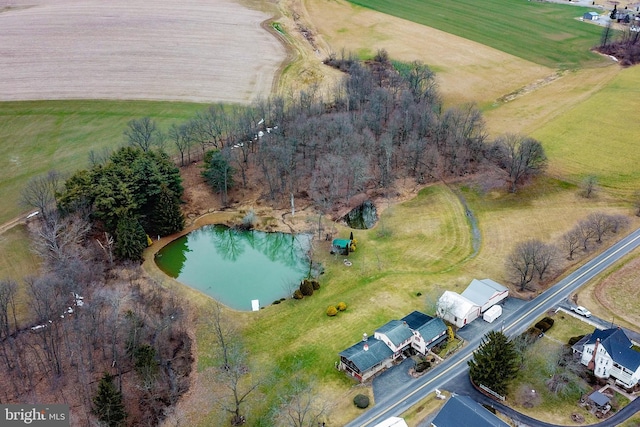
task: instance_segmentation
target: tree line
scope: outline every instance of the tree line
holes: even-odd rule
[[[363,62],[343,53],[341,58],[333,55],[324,62],[344,71],[346,76],[325,100],[314,87],[287,97],[276,96],[260,101],[249,107],[212,105],[185,122],[172,124],[164,133],[148,118],[131,121],[124,135],[129,144],[145,152],[169,144],[177,151],[180,167],[197,160],[205,159],[204,177],[221,197],[222,204],[229,204],[228,192],[236,186],[260,188],[270,201],[288,201],[292,196],[310,198],[322,211],[330,211],[351,197],[367,189],[389,189],[397,179],[412,178],[419,184],[495,169],[501,170],[512,191],[546,166],[546,157],[540,141],[521,135],[503,135],[490,142],[480,111],[473,105],[445,108],[438,92],[434,72],[421,62],[403,63],[391,61],[385,51],[379,51],[372,60]]]
[[[567,232],[556,243],[546,243],[537,239],[530,239],[518,243],[507,258],[506,265],[507,272],[521,292],[532,286],[541,286],[556,277],[560,270],[560,263],[563,255],[567,260],[572,261],[576,252],[580,250],[585,254],[596,245],[602,243],[604,238],[614,235],[629,226],[629,218],[622,215],[614,215],[601,212],[593,212],[576,224],[572,229]]]

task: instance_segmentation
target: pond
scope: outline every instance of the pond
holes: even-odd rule
[[[193,231],[171,242],[157,253],[155,260],[160,269],[173,278],[212,297],[235,310],[252,310],[252,300],[259,300],[260,306],[269,305],[274,301],[284,297],[290,297],[301,281],[309,272],[308,250],[312,236],[304,234],[269,233],[252,230],[240,230],[221,225],[208,225]]]

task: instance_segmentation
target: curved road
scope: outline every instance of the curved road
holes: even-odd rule
[[[510,337],[521,333],[536,319],[548,310],[558,305],[577,289],[597,276],[624,256],[640,245],[640,229],[637,229],[601,253],[531,301],[524,304],[520,310],[504,318],[502,324],[492,325],[488,330],[502,330]],[[346,425],[346,427],[361,427],[372,426],[391,416],[398,416],[421,400],[425,395],[432,392],[437,388],[442,388],[451,380],[467,373],[467,362],[483,336],[478,335],[471,339],[466,346],[430,372],[414,381],[407,381],[400,387],[379,398],[376,396],[376,406]],[[549,424],[540,424],[531,418],[524,422],[532,425],[549,426]],[[521,417],[526,417],[505,406],[505,411],[510,417],[513,412]],[[636,408],[640,403],[640,398],[636,400],[626,407]],[[627,414],[627,419],[632,413],[630,409],[619,413]],[[606,426],[610,425],[605,422],[598,425]],[[513,419],[519,419],[514,414]]]

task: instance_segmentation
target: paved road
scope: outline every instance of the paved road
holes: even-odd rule
[[[503,314],[502,322],[493,322],[486,330],[502,330],[509,336],[514,336],[521,333],[536,319],[548,310],[561,304],[577,289],[598,275],[628,253],[640,245],[640,229],[633,232],[582,266],[552,287],[534,299],[525,303],[516,311],[509,314]],[[408,379],[380,396],[376,395],[376,405],[368,411],[345,426],[348,427],[361,427],[372,426],[391,416],[398,416],[414,405],[427,394],[432,392],[437,388],[443,388],[448,381],[461,375],[467,375],[467,361],[471,358],[473,350],[479,345],[482,335],[474,333],[467,345],[440,365],[434,368],[427,374],[417,379]],[[465,327],[459,333],[465,337]]]

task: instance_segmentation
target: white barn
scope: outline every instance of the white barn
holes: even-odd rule
[[[437,315],[452,324],[460,328],[473,321],[494,305],[499,303],[508,297],[508,289],[494,281],[490,279],[473,279],[462,295],[451,291],[445,291],[438,301],[437,306]]]
[[[481,280],[473,279],[467,288],[461,295],[471,301],[475,304],[481,307],[481,312],[483,313],[494,305],[499,303],[508,297],[508,289],[502,285],[490,279],[483,279]]]
[[[445,291],[438,301],[437,306],[437,315],[452,324],[460,328],[476,319],[481,314],[480,307],[458,293],[450,291]]]

